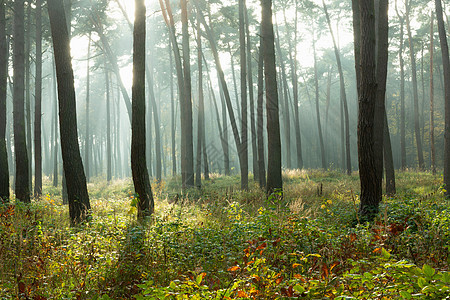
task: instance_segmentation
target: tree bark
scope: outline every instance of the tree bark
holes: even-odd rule
[[[173,69],[173,65],[172,48],[171,43],[169,43],[170,68],[169,75],[170,73],[170,84],[171,106],[171,136],[172,170],[172,176],[175,176],[177,172],[176,151],[176,129],[175,108],[175,100],[173,86],[173,77],[172,73]]]
[[[245,0],[239,0],[239,32],[240,54],[240,80],[241,102],[241,109],[242,113],[241,118],[241,147],[239,155],[241,157],[240,161],[241,181],[241,188],[247,191],[248,187],[248,129],[247,127],[248,123],[248,119],[247,112],[248,114],[247,103],[247,60],[246,53],[245,22],[244,16],[245,10]]]
[[[8,48],[6,36],[6,13],[5,0],[1,0],[0,3],[0,203],[6,201],[10,198],[9,181],[8,158],[6,139],[7,113],[7,89],[8,67]]]
[[[56,68],[55,59],[53,59],[53,65],[52,69],[53,77],[52,87],[53,93],[53,125],[52,123],[53,129],[52,128],[53,138],[53,142],[52,140],[53,146],[53,186],[56,187],[58,186],[58,150],[59,146],[58,141],[58,104],[57,85],[57,81]]]
[[[62,155],[63,159],[64,174],[66,179],[69,205],[69,214],[73,225],[88,219],[90,208],[89,196],[87,191],[86,180],[80,153],[78,142],[76,110],[76,105],[73,70],[72,68],[70,50],[70,40],[63,4],[61,0],[48,0],[48,11],[50,19],[58,85],[60,130]]]
[[[39,199],[42,195],[42,145],[41,138],[42,134],[41,130],[42,112],[41,106],[42,102],[42,0],[36,0],[36,65],[35,88],[35,118],[34,129],[35,159],[35,176],[34,197]]]
[[[266,188],[268,193],[272,193],[278,190],[282,190],[281,154],[280,126],[279,121],[278,98],[276,75],[275,50],[273,25],[271,20],[272,18],[272,0],[261,0],[262,15],[261,18],[261,31],[264,62],[265,87],[266,93],[267,132],[268,138],[268,163]]]
[[[193,144],[193,133],[192,110],[192,93],[191,82],[190,59],[190,54],[187,9],[187,0],[181,0],[181,17],[182,29],[183,73],[185,93],[180,106],[182,130],[183,131],[181,135],[182,141],[181,158],[183,166],[184,163],[184,168],[182,168],[182,175],[185,188],[186,187],[194,187],[194,167]]]
[[[443,13],[441,0],[435,0],[436,13],[438,26],[439,35],[441,47],[443,66],[445,94],[445,120],[444,143],[444,184],[446,192],[445,193],[446,197],[450,196],[449,186],[450,188],[450,63],[448,43],[445,28],[443,17]]]
[[[254,178],[255,181],[259,181],[258,159],[257,146],[256,130],[255,123],[255,111],[254,96],[253,81],[252,62],[251,47],[252,49],[249,27],[250,26],[247,8],[247,5],[244,5],[245,13],[244,15],[245,19],[245,25],[246,33],[247,41],[246,39],[247,53],[247,71],[248,85],[249,95],[250,117],[251,143],[252,145],[252,163]]]
[[[391,142],[388,122],[386,110],[384,116],[383,137],[384,139],[383,144],[384,162],[386,177],[386,194],[391,197],[395,195],[396,193],[395,172],[393,159]]]
[[[377,64],[376,68],[377,90],[376,97],[374,121],[374,144],[375,164],[376,172],[378,177],[377,184],[381,185],[376,189],[382,191],[383,165],[383,149],[384,133],[385,119],[385,104],[386,82],[387,74],[388,52],[388,0],[379,0],[375,2],[379,5],[375,8],[376,14],[376,48],[377,46],[376,55]]]
[[[85,127],[86,125],[85,132],[85,149],[84,164],[86,175],[86,179],[88,183],[90,180],[90,155],[91,147],[90,124],[90,65],[91,37],[91,33],[89,33],[89,37],[87,57],[86,80],[86,93],[85,116],[86,120]]]
[[[201,188],[201,169],[202,155],[204,135],[204,106],[203,83],[203,75],[202,52],[201,31],[200,20],[198,20],[197,27],[197,48],[198,78],[198,96],[199,100],[198,107],[197,135],[197,142],[196,165],[196,176],[195,181],[197,188]],[[201,13],[198,9],[197,16]]]
[[[152,192],[148,174],[146,161],[145,106],[145,54],[146,18],[146,10],[144,0],[135,0],[135,17],[133,35],[133,75],[132,98],[132,131],[131,154],[131,161],[133,181],[138,200],[137,205],[138,211],[137,215],[139,220],[151,215],[154,211],[154,204]]]
[[[25,45],[25,89],[26,125],[26,136],[27,150],[28,164],[29,188],[30,194],[33,189],[32,186],[32,146],[33,148],[32,139],[32,131],[31,126],[32,122],[31,107],[31,71],[30,64],[31,56],[30,58],[31,50],[31,1],[28,1],[27,5],[26,18],[27,26],[26,30]]]
[[[24,17],[24,0],[16,0],[14,3],[14,36],[13,45],[14,55],[13,59],[14,79],[14,94],[13,98],[14,104],[13,112],[14,124],[14,144],[16,167],[15,190],[16,198],[25,203],[30,203],[29,176],[28,159],[26,139],[25,118],[24,110],[25,68],[25,40]]]
[[[266,176],[264,148],[264,136],[263,132],[264,126],[263,112],[264,92],[264,67],[263,46],[262,37],[260,37],[259,57],[258,62],[258,89],[257,112],[257,127],[258,149],[258,157],[259,179],[259,184],[260,188],[266,188]],[[296,107],[297,111],[298,113],[298,107]]]
[[[381,193],[375,168],[374,139],[374,123],[377,83],[376,79],[375,34],[375,21],[374,0],[359,0],[359,5],[361,30],[359,38],[361,47],[360,57],[360,62],[355,65],[361,65],[357,70],[360,74],[359,100],[358,131],[358,152],[359,170],[361,186],[360,203],[359,213],[362,220],[372,221],[378,212]]]

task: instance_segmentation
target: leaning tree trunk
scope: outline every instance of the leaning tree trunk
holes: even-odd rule
[[[410,4],[408,0],[406,2],[406,12],[405,17],[407,29],[409,44],[411,65],[412,79],[413,90],[414,104],[414,127],[416,142],[417,151],[419,167],[420,171],[424,169],[424,161],[422,147],[420,131],[419,116],[419,107],[417,75],[416,59],[415,52],[414,48],[409,16],[410,12]]]
[[[71,62],[70,47],[70,39],[68,29],[66,25],[66,18],[62,1],[56,0],[48,0],[48,10],[50,21],[54,52],[58,85],[60,132],[64,172],[66,180],[69,206],[69,214],[73,225],[88,219],[90,208],[89,196],[87,190],[86,179],[83,167],[78,141],[75,92],[74,85],[74,76]]]
[[[26,203],[30,203],[29,178],[28,159],[27,150],[24,108],[25,60],[25,48],[24,9],[24,0],[18,0],[14,2],[14,39],[13,43],[14,51],[13,63],[14,75],[14,92],[13,101],[14,105],[13,109],[14,129],[14,143],[16,167],[15,190],[16,198]]]
[[[242,149],[241,138],[238,129],[233,109],[229,92],[225,79],[224,73],[220,61],[216,43],[214,36],[214,32],[212,30],[208,25],[205,20],[205,19],[201,14],[200,18],[205,30],[207,38],[210,44],[211,50],[214,58],[219,79],[219,83],[224,96],[232,131],[238,153],[243,153]],[[239,163],[242,164],[242,155],[238,155]],[[246,187],[242,185],[243,181],[241,180],[241,188],[245,189]],[[226,127],[224,121],[223,127]],[[199,5],[196,3],[197,7]],[[225,113],[225,110],[222,111]]]
[[[34,198],[40,198],[42,194],[42,145],[41,138],[42,134],[41,130],[42,112],[41,106],[42,100],[42,27],[42,0],[36,0],[36,65],[35,88],[35,118],[34,129],[35,159],[35,175]]]
[[[133,75],[132,98],[132,131],[131,154],[131,161],[133,181],[138,200],[137,206],[138,210],[138,219],[142,220],[143,218],[152,214],[154,210],[154,204],[149,177],[147,169],[146,159],[145,108],[145,43],[146,25],[145,14],[146,10],[144,0],[135,0],[135,17],[133,35]]]
[[[280,124],[279,123],[278,97],[276,77],[275,49],[274,38],[274,34],[272,21],[272,0],[261,0],[262,13],[261,20],[261,33],[263,44],[262,43],[264,62],[264,67],[266,98],[267,126],[268,144],[268,151],[267,188],[268,194],[282,189],[281,154]]]
[[[444,145],[444,185],[446,190],[445,194],[448,198],[450,195],[449,187],[450,185],[450,63],[448,43],[445,28],[443,17],[443,13],[441,0],[435,0],[436,11],[441,49],[443,64],[444,81],[445,93],[445,122]]]
[[[327,21],[328,26],[332,37],[334,50],[339,74],[340,84],[340,96],[342,104],[342,111],[344,112],[345,122],[345,144],[346,164],[345,163],[347,175],[350,175],[352,171],[351,162],[350,138],[349,117],[347,99],[345,88],[345,84],[340,54],[334,35],[331,25],[331,23],[325,2],[323,0],[323,5]],[[360,32],[359,5],[357,2],[352,0],[353,20],[354,35],[355,35],[354,43],[356,67],[358,70],[359,66],[357,62],[359,60],[360,45],[359,36]],[[356,74],[357,82],[357,87],[359,90],[360,75],[357,70]]]
[[[6,23],[5,0],[1,0],[0,3],[0,204],[2,201],[8,201],[10,196],[9,183],[8,156],[6,144],[7,108],[7,90],[8,68],[8,48],[6,36]]]

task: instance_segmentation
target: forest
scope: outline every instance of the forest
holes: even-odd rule
[[[441,0],[226,0],[0,0],[0,299],[394,299],[450,299],[450,60],[448,42],[450,27],[450,4]]]

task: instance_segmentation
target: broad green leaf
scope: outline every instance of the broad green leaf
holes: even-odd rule
[[[422,288],[426,286],[427,282],[423,277],[419,277],[421,278],[418,278],[418,284],[420,288]]]
[[[301,293],[305,292],[305,288],[299,284],[295,285],[293,288],[297,293]]]
[[[412,298],[411,294],[405,291],[400,291],[400,296],[405,299],[410,299]]]
[[[426,264],[424,266],[423,264],[422,270],[425,276],[429,277],[427,278],[432,278],[435,273],[435,269],[434,269],[430,266]]]

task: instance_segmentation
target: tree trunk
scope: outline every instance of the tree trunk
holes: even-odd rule
[[[32,131],[31,126],[32,122],[31,107],[31,87],[30,83],[31,77],[31,71],[30,64],[31,56],[30,58],[31,50],[31,1],[28,1],[27,7],[26,18],[27,26],[26,30],[25,47],[25,95],[26,117],[26,138],[27,150],[28,164],[29,188],[30,194],[33,189],[32,186],[32,146],[33,148],[32,139]]]
[[[207,24],[203,16],[200,16],[202,25],[203,24],[214,58],[218,74],[218,76],[225,101],[229,117],[231,123],[231,127],[233,134],[238,154],[243,153],[242,149],[241,138],[237,126],[235,117],[228,88],[226,83],[224,74],[219,57],[213,31]],[[238,155],[239,163],[242,164],[242,155]],[[241,188],[246,189],[247,187],[242,185],[243,183],[241,178]],[[246,175],[245,174],[241,174],[241,177]],[[226,127],[224,122],[223,126]],[[225,133],[224,136],[225,139]]]
[[[112,158],[111,135],[111,105],[110,88],[109,71],[107,67],[107,64],[105,62],[105,77],[106,99],[106,111],[107,125],[106,136],[107,168],[107,182],[110,182],[112,179]]]
[[[198,55],[197,59],[198,67],[198,96],[199,100],[198,109],[197,135],[197,143],[196,166],[196,180],[195,180],[197,188],[201,188],[201,172],[202,150],[202,143],[204,139],[204,107],[203,84],[203,75],[202,52],[201,31],[200,20],[198,20],[197,29],[197,51]],[[197,15],[201,13],[200,11],[197,11]]]
[[[375,9],[376,21],[375,19],[376,27],[376,55],[377,65],[376,69],[377,85],[377,89],[374,120],[374,143],[375,165],[376,171],[378,178],[377,182],[380,186],[376,190],[382,190],[381,186],[383,175],[383,152],[384,130],[385,120],[384,115],[386,114],[385,107],[386,78],[387,74],[388,52],[388,1],[386,0],[375,1],[379,4]]]
[[[375,38],[375,21],[374,0],[368,1],[359,1],[360,20],[361,28],[359,39],[361,48],[360,57],[360,61],[355,64],[361,66],[357,70],[360,74],[358,129],[358,152],[359,170],[361,186],[360,205],[359,212],[361,219],[371,221],[375,217],[378,212],[381,193],[379,189],[378,178],[375,169],[374,140],[374,121],[376,97],[377,86],[376,75]]]
[[[327,8],[323,0],[323,5],[327,21],[328,26],[332,37],[335,55],[339,74],[340,82],[340,97],[342,104],[342,110],[344,114],[345,120],[345,135],[346,171],[349,176],[352,172],[351,161],[350,135],[348,105],[345,88],[345,84],[342,65],[341,61],[340,52],[338,48],[331,25],[331,22],[328,13]],[[359,38],[360,34],[360,10],[357,2],[355,6],[355,0],[352,0],[353,18],[353,24],[355,39],[354,38],[355,60],[359,62],[360,50],[360,42]],[[356,74],[357,82],[357,86],[359,90],[360,75],[358,72],[359,66],[357,62],[355,64],[357,70]],[[342,113],[341,118],[342,120]]]
[[[283,10],[284,17],[286,25],[286,32],[288,37],[288,41],[289,57],[291,74],[293,90],[294,122],[294,127],[296,139],[296,145],[297,163],[296,167],[299,169],[303,169],[303,162],[301,144],[300,120],[299,115],[299,104],[298,87],[297,64],[297,22],[298,15],[297,12],[297,0],[295,2],[295,16],[294,39],[292,44],[291,40],[289,27],[287,24],[285,10]],[[290,160],[288,158],[288,163]],[[290,154],[290,151],[287,153]]]
[[[53,186],[56,187],[58,186],[58,147],[59,149],[58,140],[58,104],[57,87],[57,83],[56,68],[55,59],[53,59],[53,69],[52,67],[53,79],[52,87],[53,93],[53,101],[54,99],[53,106],[53,138],[54,136],[53,143]]]
[[[289,93],[288,89],[287,78],[286,70],[281,49],[280,40],[280,36],[277,23],[275,23],[276,29],[275,27],[276,39],[275,41],[276,45],[276,50],[278,54],[280,67],[281,67],[281,72],[279,72],[279,83],[278,81],[280,94],[280,99],[279,99],[284,118],[284,127],[286,155],[286,166],[289,170],[291,167],[291,158],[290,147],[291,149],[290,138],[291,134],[289,106],[288,97]],[[284,110],[283,107],[283,101],[284,103]],[[284,96],[282,95],[284,90]]]
[[[247,74],[249,94],[250,118],[251,141],[252,147],[252,162],[254,178],[255,181],[258,181],[259,172],[258,167],[257,143],[255,121],[255,111],[254,96],[253,83],[252,60],[251,49],[252,47],[251,42],[251,38],[249,28],[250,25],[248,16],[247,5],[244,5],[245,13],[244,15],[245,19],[245,24],[247,41]]]
[[[8,67],[8,48],[6,36],[6,13],[5,0],[1,0],[0,3],[0,203],[6,201],[10,198],[9,181],[8,156],[6,142],[7,110],[7,89]]]
[[[135,0],[135,17],[133,35],[133,75],[132,98],[132,131],[131,154],[131,161],[133,181],[138,200],[137,206],[138,210],[138,219],[142,220],[144,217],[149,216],[154,212],[154,203],[148,174],[146,161],[145,106],[145,47],[146,25],[146,10],[144,0]]]
[[[242,114],[239,102],[239,98],[238,93],[236,76],[234,58],[234,54],[231,48],[230,43],[228,43],[228,51],[230,56],[231,70],[232,77],[233,81],[233,85],[235,96],[235,103],[237,110],[237,114],[238,120],[243,121],[241,120],[240,119]]]
[[[191,75],[190,66],[190,54],[187,9],[187,0],[181,0],[181,12],[182,34],[183,68],[183,73],[185,93],[180,106],[182,130],[183,131],[181,135],[182,141],[181,158],[183,167],[182,170],[182,178],[184,176],[184,187],[194,187],[194,183],[193,144],[192,103]]]
[[[35,88],[35,114],[34,133],[35,155],[35,176],[34,197],[39,199],[42,195],[42,145],[41,138],[42,134],[41,129],[42,111],[41,107],[42,99],[42,0],[36,0],[36,65]]]
[[[66,24],[66,18],[62,1],[56,0],[48,0],[48,10],[50,21],[54,52],[58,85],[60,128],[61,144],[64,172],[66,178],[69,207],[69,213],[72,225],[86,220],[89,215],[90,207],[89,196],[87,191],[86,180],[80,153],[78,142],[76,110],[76,105],[73,70],[71,62],[69,33]]]
[[[314,67],[314,72],[315,94],[315,102],[317,121],[318,130],[321,155],[322,168],[325,170],[327,169],[326,156],[324,146],[322,128],[321,124],[321,120],[319,106],[319,91],[318,78],[317,63],[316,52],[315,41],[315,37],[313,37],[313,45]]]
[[[386,194],[389,196],[394,196],[396,193],[395,172],[393,158],[392,153],[392,149],[388,123],[387,114],[385,110],[384,116],[383,137],[384,139],[383,144],[384,162],[386,177]]]
[[[267,124],[268,144],[268,159],[267,182],[267,192],[272,193],[278,190],[282,190],[281,154],[280,126],[279,121],[278,98],[276,73],[274,34],[272,21],[272,0],[261,0],[262,13],[261,26],[262,45],[264,61],[264,67],[266,98]]]
[[[117,109],[116,114],[117,112],[116,119],[116,146],[115,146],[117,154],[117,173],[119,178],[122,178],[123,174],[122,164],[121,147],[121,135],[120,137],[121,128],[120,123],[121,125],[120,118],[120,90],[117,92],[117,96],[116,105]],[[120,89],[119,87],[117,88]]]
[[[14,124],[14,144],[16,167],[15,188],[16,198],[21,201],[26,203],[30,203],[29,178],[28,157],[27,153],[26,136],[24,108],[25,68],[25,40],[24,17],[24,0],[14,1],[14,38],[13,42],[14,50],[13,64],[14,74],[14,94],[13,98],[14,108],[13,112]]]
[[[434,124],[434,74],[433,69],[434,47],[434,15],[432,11],[431,13],[430,36],[430,138],[431,158],[431,162],[432,174],[436,176],[436,160],[435,147]]]
[[[406,141],[405,118],[405,74],[404,69],[403,50],[404,44],[403,40],[404,32],[404,17],[399,14],[397,7],[397,1],[396,4],[396,12],[400,22],[399,60],[400,68],[400,103],[401,107],[400,118],[400,136],[401,158],[401,169],[404,170],[406,169]]]
[[[406,0],[406,12],[405,17],[409,42],[411,66],[412,78],[413,89],[414,103],[414,127],[416,142],[417,151],[418,157],[419,169],[422,170],[424,169],[424,161],[422,147],[420,131],[419,116],[419,105],[418,92],[417,73],[415,50],[414,51],[413,39],[410,24],[409,13],[410,15],[410,4],[408,0]]]
[[[443,13],[441,0],[435,0],[436,11],[441,49],[443,65],[444,75],[445,99],[445,120],[444,143],[444,184],[446,192],[445,193],[446,197],[450,196],[449,186],[450,188],[450,63],[448,43],[445,28],[443,17]]]
[[[240,77],[241,99],[241,108],[242,112],[241,119],[241,148],[239,151],[240,162],[241,180],[241,189],[248,190],[248,129],[247,127],[248,123],[248,119],[247,112],[248,114],[247,103],[247,62],[246,53],[245,22],[244,16],[245,10],[245,0],[239,0],[239,33],[240,55]]]
[[[103,27],[98,17],[96,20],[91,17],[91,20],[94,25],[95,30],[99,36],[105,53],[107,56],[118,82],[126,108],[127,108],[128,115],[131,123],[131,101],[129,97],[128,93],[124,85],[120,75],[120,70],[118,65],[117,58],[113,53],[108,41],[108,40],[103,32]]]
[[[91,149],[90,122],[90,64],[91,38],[91,33],[89,33],[89,37],[87,57],[86,91],[86,101],[85,112],[86,120],[85,127],[86,125],[85,134],[85,149],[84,164],[86,175],[86,179],[88,183],[90,180],[90,153]]]
[[[173,77],[172,73],[173,69],[173,64],[172,49],[171,43],[169,43],[170,68],[169,74],[170,76],[170,85],[171,107],[171,136],[172,170],[172,176],[175,176],[177,172],[176,151],[176,128],[175,107],[175,100],[173,86]]]
[[[263,133],[264,127],[263,111],[264,93],[264,67],[263,50],[263,46],[262,37],[260,36],[259,58],[258,61],[258,89],[257,112],[257,122],[258,154],[259,183],[260,188],[265,188],[266,186],[265,162],[264,147],[264,137]],[[298,116],[298,107],[296,107],[297,113]]]

